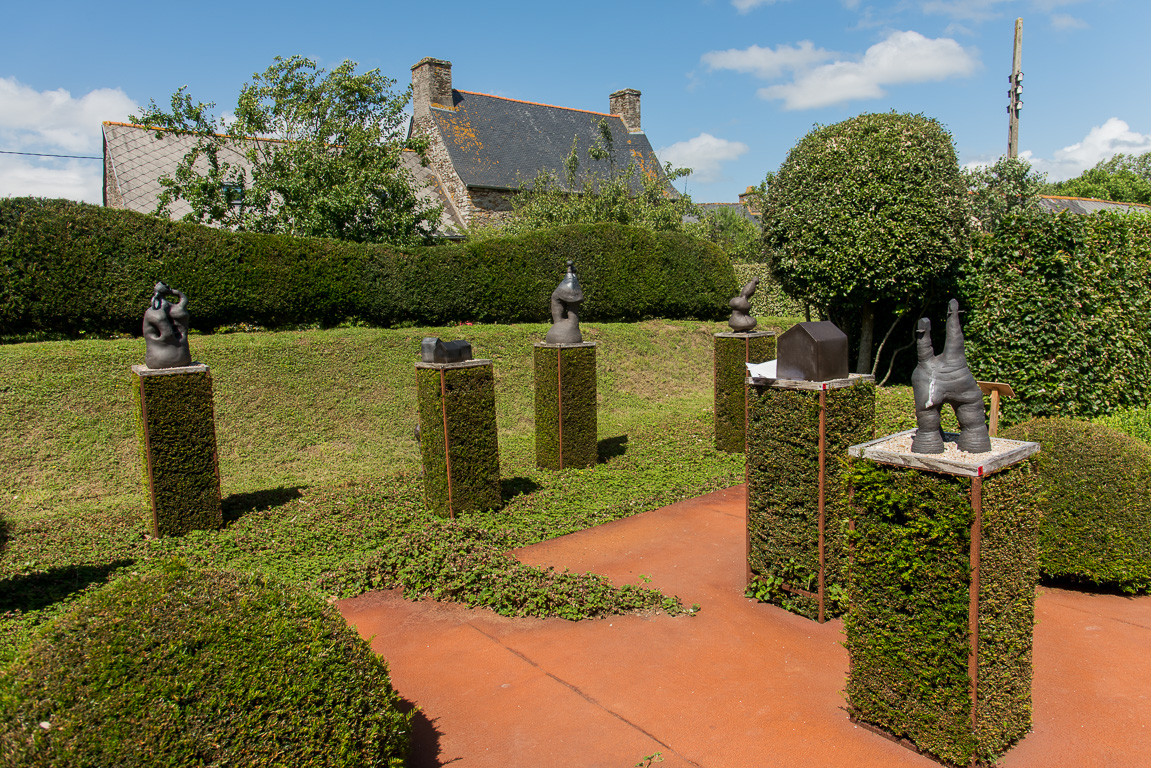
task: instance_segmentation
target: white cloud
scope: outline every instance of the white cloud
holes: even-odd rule
[[[761,5],[770,5],[782,0],[732,0],[732,4],[741,14],[749,12],[752,9]]]
[[[1139,154],[1151,151],[1151,135],[1132,131],[1126,122],[1116,117],[1112,117],[1100,126],[1094,126],[1082,140],[1055,151],[1050,159],[1034,157],[1031,153],[1023,153],[1031,162],[1035,170],[1047,173],[1049,181],[1059,181],[1077,176],[1098,163],[1120,153]]]
[[[922,0],[920,7],[924,13],[945,15],[954,19],[975,22],[981,22],[1002,17],[1003,13],[999,11],[1000,7],[1015,4],[1018,0]],[[1084,2],[1086,0],[1031,0],[1030,6],[1038,12],[1049,13],[1055,9]]]
[[[671,162],[673,166],[692,168],[691,179],[701,183],[709,183],[719,181],[723,179],[721,166],[725,163],[737,159],[750,150],[745,143],[717,138],[705,132],[696,137],[657,150],[657,155],[662,162]]]
[[[929,39],[914,31],[894,31],[885,40],[870,47],[859,61],[837,61],[800,73],[793,82],[761,88],[758,93],[761,98],[783,100],[785,109],[792,110],[822,107],[850,100],[879,98],[885,94],[884,86],[906,83],[929,82],[973,74],[978,65],[976,58],[953,39],[945,38]]]
[[[99,155],[101,151],[101,123],[106,120],[123,121],[131,113],[139,113],[140,107],[120,89],[96,89],[77,99],[64,89],[38,91],[12,78],[0,78],[0,149],[11,151],[69,155]],[[35,195],[76,199],[100,203],[102,164],[95,160],[68,160],[17,155],[0,155],[0,195]]]
[[[781,45],[777,49],[765,48],[755,45],[745,49],[730,49],[723,51],[712,51],[704,54],[700,59],[711,71],[723,69],[746,73],[751,73],[763,79],[773,79],[781,76],[788,71],[805,70],[833,57],[834,53],[821,49],[816,49],[811,41],[801,41],[797,46]]]
[[[1090,26],[1084,21],[1068,14],[1054,14],[1051,18],[1051,23],[1054,28],[1059,29],[1086,29]]]

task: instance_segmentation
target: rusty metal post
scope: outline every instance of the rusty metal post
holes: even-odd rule
[[[818,623],[825,623],[825,490],[826,442],[826,383],[819,393],[818,480],[818,546],[819,564],[818,587]]]
[[[971,527],[969,556],[971,572],[969,592],[969,633],[970,643],[968,663],[968,671],[970,683],[971,711],[971,726],[974,732],[977,722],[978,660],[979,648],[979,626],[980,552],[982,513],[982,477],[973,477],[971,483],[970,500],[974,515]]]
[[[562,393],[562,349],[557,349],[557,411],[559,470],[563,470],[563,416]]]
[[[452,497],[452,479],[449,438],[446,409],[446,388],[445,371],[442,367],[439,372],[440,373],[441,395],[441,411],[443,416],[444,444],[445,460],[447,479],[448,507],[449,515],[450,519],[455,520],[455,515]]]

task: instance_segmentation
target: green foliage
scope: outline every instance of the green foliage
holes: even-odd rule
[[[846,693],[853,714],[951,764],[967,765],[976,760],[989,763],[1030,729],[1031,638],[1034,619],[1035,554],[1039,512],[1033,502],[1032,470],[1027,462],[983,479],[977,721],[972,729],[968,671],[971,502],[971,479],[901,468],[885,468],[867,461],[852,460],[847,474],[853,492],[855,529],[849,534],[852,547],[852,579],[849,586],[850,609],[844,620],[851,666]]]
[[[806,308],[803,302],[789,298],[772,274],[769,266],[765,263],[755,263],[733,263],[737,286],[742,286],[754,278],[760,279],[756,292],[751,299],[751,316],[758,318],[770,316],[803,318]]]
[[[767,258],[763,251],[762,231],[758,225],[740,212],[724,207],[706,212],[696,221],[684,224],[683,232],[716,244],[730,257],[733,262],[756,263],[764,262]]]
[[[663,169],[630,162],[623,168],[616,168],[614,142],[606,118],[599,123],[600,137],[586,152],[591,161],[611,161],[607,174],[594,170],[581,174],[578,139],[574,141],[565,163],[563,179],[553,171],[543,170],[534,179],[524,182],[512,200],[512,213],[490,229],[478,228],[469,234],[481,240],[497,234],[514,234],[578,224],[616,223],[661,232],[683,230],[683,216],[695,215],[696,210],[689,196],[679,194],[671,185],[671,181],[691,171],[687,169],[673,169],[669,162]]]
[[[596,347],[557,348],[536,346],[533,350],[534,369],[536,466],[547,469],[582,468],[595,467],[598,457],[597,428],[598,420]]]
[[[715,410],[715,441],[717,449],[733,453],[743,453],[745,449],[747,408],[746,362],[759,363],[776,358],[776,337],[771,335],[748,338],[716,337],[714,354]]]
[[[1098,164],[1075,178],[1051,184],[1047,190],[1050,194],[1099,199],[1119,202],[1151,204],[1151,151],[1138,156],[1120,153]]]
[[[1060,418],[1025,421],[1001,433],[1004,438],[1041,442],[1042,449],[1035,459],[1044,496],[1042,526],[1039,544],[1039,567],[1044,574],[1057,578],[1122,588],[1127,593],[1151,589],[1151,447],[1105,425]]]
[[[489,364],[448,369],[418,368],[416,372],[421,453],[423,458],[425,495],[428,508],[438,515],[454,518],[458,513],[496,509],[501,502],[498,434],[496,420],[493,364]]]
[[[574,260],[588,294],[581,318],[591,321],[724,316],[735,282],[730,262],[717,247],[683,235],[611,224],[581,225],[467,243],[397,250],[386,246],[227,231],[78,203],[30,198],[0,199],[0,334],[51,332],[68,334],[122,332],[137,333],[152,285],[161,278],[189,295],[192,327],[204,331],[246,323],[271,328],[353,321],[379,325],[541,321],[548,318],[549,298],[569,258]],[[75,293],[80,275],[85,288],[79,301],[60,300]]]
[[[276,56],[273,64],[242,87],[231,123],[210,113],[215,104],[194,103],[183,86],[171,97],[171,112],[163,112],[153,100],[142,116],[129,116],[129,121],[196,137],[195,143],[172,176],[160,177],[162,191],[155,214],[167,217],[175,200],[185,200],[193,209],[183,219],[245,231],[408,245],[429,241],[441,209],[419,200],[400,158],[403,149],[426,150],[426,140],[403,138],[404,110],[411,94],[393,94],[396,83],[374,70],[356,75],[354,62],[345,61],[329,73],[309,59],[294,55],[286,60]],[[240,150],[246,162],[230,164],[228,150]],[[275,137],[275,141],[253,141],[243,137]]]
[[[1095,418],[1095,422],[1124,433],[1131,437],[1151,446],[1151,408],[1130,408],[1114,411],[1107,415]]]
[[[976,379],[1008,382],[1019,396],[1002,402],[1008,424],[1030,416],[1096,417],[1122,408],[1147,406],[1151,401],[1151,305],[1151,216],[1110,213],[1082,215],[1019,211],[1006,217],[994,233],[980,238],[972,258],[965,263],[961,287],[964,307],[968,312],[964,325],[967,357]]]
[[[876,388],[867,381],[826,392],[824,486],[824,552],[821,558],[819,505],[820,489],[820,392],[755,386],[749,388],[747,477],[748,487],[749,566],[753,580],[748,593],[810,618],[818,617],[818,599],[786,588],[817,594],[822,561],[825,590],[825,616],[838,616],[847,606],[843,599],[848,567],[847,532],[850,513],[843,462],[849,446],[870,440],[874,431]]]
[[[873,373],[872,346],[877,321],[913,312],[949,284],[956,262],[967,254],[970,240],[967,195],[950,135],[936,121],[916,114],[864,114],[830,126],[817,127],[794,146],[767,188],[763,218],[764,237],[771,270],[789,297],[809,303],[850,333],[858,345],[856,372]]]
[[[963,170],[963,176],[968,188],[972,214],[984,232],[994,231],[1006,215],[1017,209],[1033,209],[1038,203],[1038,196],[1045,190],[1045,175],[1032,171],[1030,163],[1025,159],[1002,156],[992,165]]]
[[[141,462],[145,475],[145,486],[151,497],[149,525],[153,536],[181,535],[191,530],[219,528],[222,524],[211,372],[202,372],[140,376],[133,374],[133,385],[140,438]]]
[[[264,765],[324,766],[403,766],[411,727],[391,687],[386,666],[329,605],[304,591],[236,573],[192,570],[173,562],[149,574],[126,576],[91,595],[41,630],[0,676],[0,753],[9,765],[45,766]]]

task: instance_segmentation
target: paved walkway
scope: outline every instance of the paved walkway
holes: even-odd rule
[[[848,667],[840,620],[820,625],[741,596],[745,573],[744,492],[742,485],[516,551],[521,561],[604,574],[617,583],[641,583],[644,574],[653,586],[703,608],[696,616],[628,616],[580,622],[504,618],[485,610],[437,603],[404,601],[396,591],[376,592],[338,603],[341,612],[391,665],[393,683],[401,695],[419,707],[410,767],[505,768],[553,766],[629,768],[660,751],[662,768],[751,766],[863,768],[937,767],[935,762],[848,721],[841,693]],[[1003,758],[1004,768],[1079,768],[1151,765],[1151,600],[1044,589],[1038,595],[1035,646],[1034,731]]]

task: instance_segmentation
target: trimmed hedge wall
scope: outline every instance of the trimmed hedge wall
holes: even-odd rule
[[[970,497],[971,479],[904,468],[883,467],[864,460],[851,460],[848,472],[855,508],[848,614],[845,618],[846,644],[851,660],[846,692],[850,713],[951,764],[989,763],[1030,730],[1034,595],[1039,518],[1032,465],[1027,461],[983,479],[980,559],[978,684],[975,728],[971,722],[969,659],[970,544],[973,515]]]
[[[760,278],[759,286],[751,299],[751,316],[756,317],[803,317],[805,313],[805,306],[803,302],[792,299],[786,295],[772,274],[768,264],[763,262],[738,262],[733,264],[737,285],[742,286],[754,278]]]
[[[417,402],[425,497],[428,508],[438,515],[453,518],[461,512],[497,509],[502,502],[495,400],[493,364],[489,363],[462,367],[417,367]]]
[[[776,335],[763,332],[752,332],[764,334],[746,338],[716,335],[714,339],[714,416],[716,449],[733,453],[745,452],[746,434],[747,390],[747,362],[760,363],[776,358]]]
[[[535,420],[536,465],[551,470],[594,467],[598,459],[597,349],[594,345],[565,347],[534,345]],[[559,442],[562,422],[562,446]]]
[[[819,490],[819,391],[750,386],[749,395],[747,470],[748,486],[749,568],[752,580],[747,594],[765,602],[770,602],[809,618],[818,618],[818,599],[786,590],[784,584],[816,594],[820,569],[818,500]],[[851,515],[843,462],[849,447],[873,438],[876,387],[870,380],[826,392],[825,501],[825,617],[839,616],[846,608],[848,521]]]
[[[1021,212],[1008,217],[992,235],[981,238],[962,279],[963,305],[969,313],[964,324],[967,359],[977,379],[1010,383],[1019,397],[1003,400],[1003,413],[1009,424],[1033,416],[1095,417],[1126,407],[1151,405],[1151,281],[1151,215],[1104,213],[1086,215]]]
[[[1004,438],[1041,442],[1042,450],[1035,458],[1044,499],[1044,515],[1039,542],[1039,568],[1046,576],[1117,587],[1129,592],[1151,590],[1151,447],[1106,425],[1058,418],[1027,421],[1002,432]]]
[[[143,375],[133,372],[132,385],[136,406],[138,439],[145,486],[150,502],[149,528],[155,536],[181,535],[193,530],[219,529],[223,524],[211,373],[206,367],[201,371]]]
[[[16,766],[260,766],[289,765],[301,768],[339,766],[403,766],[409,743],[409,715],[402,714],[385,665],[330,606],[306,592],[236,573],[192,571],[171,563],[162,572],[123,578],[87,597],[73,609],[44,627],[0,676],[0,763]]]
[[[233,232],[68,201],[33,198],[0,199],[0,334],[39,332],[138,332],[153,285],[160,278],[188,294],[193,328],[204,331],[242,322],[274,327],[308,324],[334,325],[351,319],[386,326],[404,323],[435,325],[461,321],[534,322],[548,319],[550,295],[567,259],[574,260],[587,294],[580,319],[592,321],[623,321],[655,317],[717,319],[727,315],[727,300],[738,288],[729,258],[715,245],[692,237],[609,224],[570,226],[512,237],[403,250],[377,245]]]

